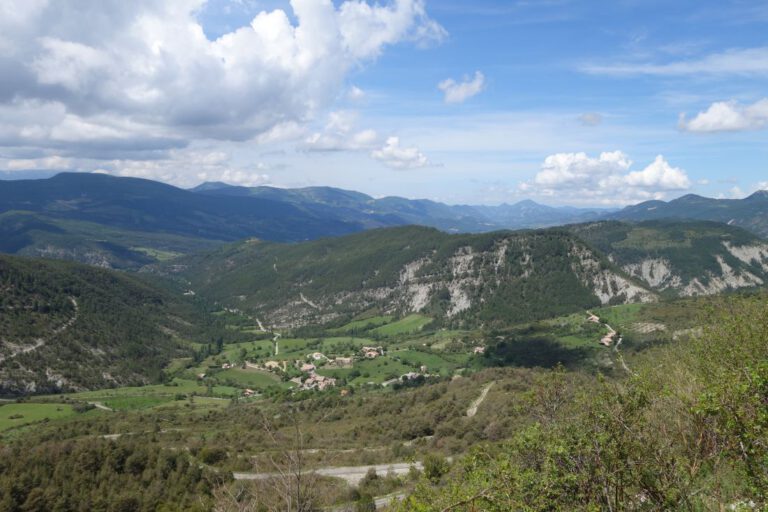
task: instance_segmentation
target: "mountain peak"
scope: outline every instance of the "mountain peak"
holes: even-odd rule
[[[217,181],[206,181],[188,190],[195,192],[201,192],[214,190],[218,190],[233,187],[235,186],[223,182]]]
[[[746,198],[746,200],[764,200],[768,199],[768,190],[758,190]]]

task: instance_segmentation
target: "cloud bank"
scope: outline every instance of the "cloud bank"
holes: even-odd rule
[[[348,89],[346,79],[351,70],[377,58],[388,46],[403,42],[422,44],[443,40],[446,31],[426,14],[424,0],[399,0],[371,3],[349,0],[334,4],[331,0],[290,0],[290,10],[261,11],[249,24],[209,41],[197,16],[205,0],[123,1],[28,0],[18,3],[0,2],[0,76],[7,77],[0,81],[0,144],[6,155],[19,155],[17,159],[36,159],[48,157],[151,161],[161,159],[199,140],[262,142],[295,136]],[[352,89],[352,96],[361,96],[362,90]]]
[[[598,157],[591,157],[584,153],[561,153],[548,156],[544,161],[540,170],[531,181],[522,183],[519,188],[524,193],[548,197],[558,197],[573,203],[588,204],[619,205],[652,199],[663,199],[667,192],[685,190],[691,187],[691,181],[685,171],[671,166],[660,154],[654,161],[641,170],[631,171],[633,163],[622,151],[603,152]]]

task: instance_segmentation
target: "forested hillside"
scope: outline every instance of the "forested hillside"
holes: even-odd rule
[[[569,231],[606,254],[608,258],[626,272],[654,289],[675,296],[707,295],[742,288],[763,285],[768,279],[768,243],[742,228],[714,222],[661,220],[631,224],[615,222],[607,222],[570,226]]]
[[[173,356],[191,353],[189,340],[210,341],[209,337],[216,331],[215,323],[208,315],[181,298],[156,288],[135,277],[78,264],[0,256],[0,394],[35,393],[154,382],[161,380],[161,370]]]
[[[231,245],[204,255],[187,257],[159,267],[154,270],[177,276],[198,294],[254,314],[270,325],[283,326],[323,323],[354,315],[373,308],[385,313],[423,312],[447,324],[456,325],[503,324],[546,317],[604,304],[655,300],[654,294],[627,277],[600,254],[563,230],[473,235],[449,235],[429,228],[407,227],[372,231],[347,237],[293,245],[274,244],[254,241]]]

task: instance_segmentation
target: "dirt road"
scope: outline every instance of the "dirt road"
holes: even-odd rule
[[[28,353],[38,349],[46,344],[48,340],[43,338],[35,339],[34,344],[12,350],[7,356],[0,356],[0,363],[7,359],[11,359],[21,354]],[[63,324],[52,332],[51,337],[56,336],[63,333],[77,321],[79,313],[79,306],[77,300],[73,297],[69,297],[70,300],[74,308],[74,316],[68,320]]]
[[[362,466],[334,467],[317,469],[313,471],[319,475],[343,479],[351,485],[355,486],[359,484],[370,470],[373,469],[380,475],[385,475],[389,473],[393,473],[397,475],[407,475],[412,466],[419,470],[423,469],[421,462],[415,462],[413,463],[399,463]],[[271,478],[280,477],[278,473],[233,473],[235,480],[263,480]]]
[[[479,397],[474,401],[472,403],[468,409],[466,415],[471,418],[471,417],[475,416],[479,407],[483,402],[494,383],[492,382],[486,386],[482,391]]]

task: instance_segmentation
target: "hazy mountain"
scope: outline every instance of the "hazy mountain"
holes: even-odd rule
[[[298,207],[283,201],[246,197],[229,197],[200,194],[148,180],[79,173],[67,173],[43,180],[0,181],[0,245],[0,250],[4,252],[69,259],[105,266],[120,267],[137,267],[146,263],[210,247],[215,244],[253,237],[281,241],[296,241],[353,233],[370,227],[368,223],[350,218],[342,219],[330,212]]]
[[[757,193],[744,200],[719,200],[690,195],[667,203],[659,201],[647,202],[618,211],[545,206],[529,200],[495,206],[448,205],[430,200],[415,200],[398,197],[374,198],[362,193],[329,187],[286,189],[271,187],[237,187],[218,182],[205,183],[189,191],[149,180],[81,173],[64,173],[48,179],[0,181],[0,252],[74,260],[105,267],[134,268],[212,247],[227,242],[251,238],[283,242],[293,242],[345,235],[376,228],[412,225],[434,227],[449,233],[475,233],[511,229],[537,228],[607,219],[634,221],[662,218],[714,220],[740,226],[764,236],[768,234],[768,193]]]
[[[256,197],[283,201],[302,206],[321,205],[339,208],[339,213],[347,218],[364,218],[371,215],[376,215],[397,225],[410,224],[434,227],[449,232],[484,232],[502,229],[537,228],[590,220],[612,211],[597,209],[582,209],[570,207],[553,207],[542,205],[530,200],[496,206],[448,205],[425,199],[409,199],[391,196],[377,199],[362,193],[329,187],[312,187],[292,189],[283,189],[265,186],[249,188],[210,182],[196,187],[193,191],[216,195]]]
[[[657,219],[691,219],[715,221],[742,227],[754,233],[764,237],[768,236],[768,191],[759,191],[744,199],[714,199],[690,194],[668,202],[660,201],[649,201],[628,207],[618,212],[605,216],[612,219],[637,221]]]

